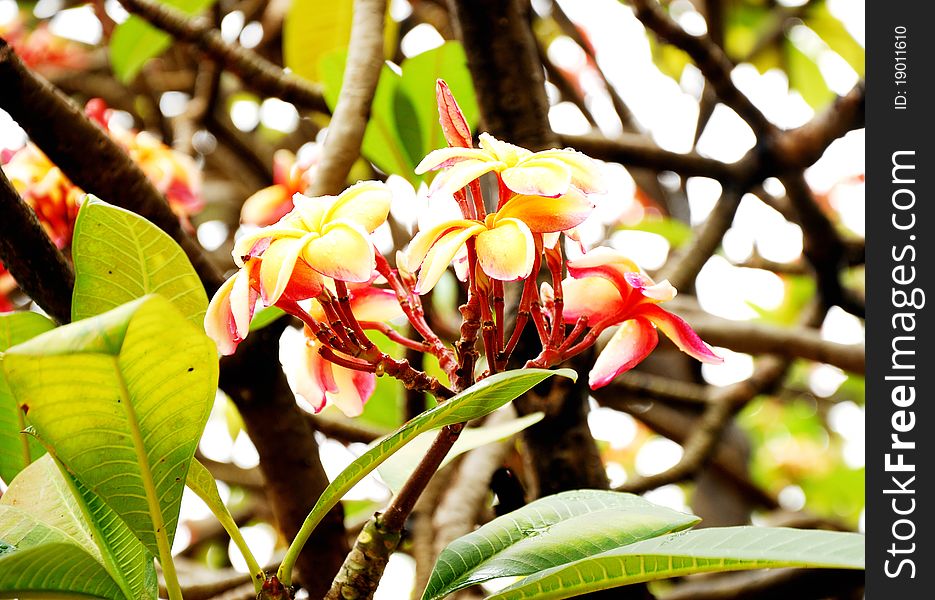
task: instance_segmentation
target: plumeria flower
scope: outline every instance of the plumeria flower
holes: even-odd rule
[[[255,283],[259,273],[260,259],[250,259],[237,273],[224,282],[212,298],[207,310],[204,323],[206,334],[215,341],[221,355],[232,355],[239,344],[247,335],[256,307],[259,295]]]
[[[311,336],[300,337],[302,348],[295,348],[286,342],[283,366],[294,391],[307,402],[316,414],[329,405],[335,405],[348,417],[358,417],[376,387],[376,374],[347,368],[333,363],[321,356],[319,350],[323,344]],[[349,287],[350,307],[355,317],[362,322],[387,322],[404,316],[394,292],[368,285]],[[318,301],[313,301],[310,313],[316,320],[325,321],[325,315]]]
[[[532,270],[536,253],[536,244],[533,234],[539,234],[564,231],[573,228],[587,218],[593,206],[583,194],[572,190],[565,195],[553,198],[523,195],[513,196],[498,212],[489,214],[483,222],[465,219],[450,220],[421,231],[414,237],[406,253],[406,268],[413,272],[421,267],[415,290],[421,294],[431,290],[468,240],[474,237],[478,264],[488,277],[503,281],[512,281],[528,277]]]
[[[453,194],[488,172],[496,172],[507,188],[517,194],[550,197],[556,197],[575,189],[583,193],[603,193],[604,189],[593,160],[585,155],[570,149],[553,149],[534,153],[526,149],[501,141],[486,133],[480,133],[480,148],[449,147],[435,150],[429,153],[414,170],[418,175],[432,170],[443,169],[432,182],[430,193]]]
[[[85,112],[87,116],[98,123],[127,153],[140,168],[160,193],[164,195],[173,211],[184,224],[188,225],[188,217],[202,210],[204,203],[201,197],[201,172],[192,158],[167,146],[149,132],[139,132],[119,126],[112,117],[113,113],[102,99],[95,98],[88,101],[85,107]]]
[[[298,193],[294,197],[294,208],[276,224],[262,228],[239,239],[235,245],[233,255],[239,267],[251,258],[260,258],[259,289],[263,301],[268,305],[274,305],[290,285],[305,292],[297,300],[313,297],[321,290],[325,277],[348,282],[370,282],[375,265],[375,256],[370,234],[386,221],[392,196],[384,183],[371,181],[356,184],[337,196],[310,198]]]
[[[80,70],[87,67],[90,57],[87,46],[56,35],[50,31],[47,23],[40,23],[31,31],[27,28],[22,14],[19,14],[10,21],[0,23],[0,36],[10,44],[23,63],[35,70],[46,73],[64,70]]]
[[[666,281],[656,283],[633,262],[611,248],[599,247],[580,257],[567,262],[570,277],[562,282],[564,300],[563,317],[566,322],[574,323],[581,317],[587,317],[589,326],[598,331],[613,325],[620,325],[596,360],[588,378],[591,389],[603,387],[616,377],[637,365],[653,350],[658,341],[657,328],[671,339],[680,350],[705,363],[716,364],[723,362],[700,338],[685,321],[661,308],[659,304],[675,297],[676,289]]]
[[[15,151],[4,150],[0,157],[0,162],[4,172],[24,201],[33,209],[46,232],[59,249],[66,248],[71,242],[75,221],[84,192],[70,181],[48,158],[40,149],[31,143]]]
[[[311,183],[321,151],[307,153],[299,160],[290,150],[280,149],[275,152],[273,159],[273,185],[257,191],[244,202],[241,212],[241,222],[245,224],[265,226],[275,223],[293,209],[293,196],[297,193],[304,193]]]

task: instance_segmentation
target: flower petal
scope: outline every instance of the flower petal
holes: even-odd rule
[[[375,181],[366,181],[355,184],[340,194],[324,215],[323,220],[324,224],[338,220],[344,220],[356,223],[368,232],[372,232],[385,222],[391,205],[392,195],[389,188],[384,183]]]
[[[321,236],[313,239],[305,246],[303,256],[310,266],[322,274],[339,280],[353,282],[365,282],[370,280],[375,264],[374,249],[366,231],[357,224],[345,221],[330,222],[324,229]]]
[[[262,299],[267,306],[272,305],[276,303],[285,291],[292,277],[295,266],[307,242],[315,234],[310,234],[304,238],[300,239],[289,238],[274,240],[262,255],[259,280]]]
[[[471,148],[473,143],[470,128],[458,104],[452,94],[446,82],[439,78],[436,83],[436,97],[439,115],[439,119],[444,135],[449,146]]]
[[[476,179],[489,172],[502,170],[506,165],[502,162],[487,160],[464,160],[456,163],[437,174],[430,186],[429,195],[453,195]]]
[[[470,227],[453,230],[439,238],[424,257],[415,288],[416,293],[423,294],[431,290],[437,283],[460,249],[469,238],[485,230],[483,225],[473,223]],[[411,261],[408,266],[414,266]]]
[[[571,174],[571,184],[584,193],[606,193],[606,188],[595,161],[586,155],[571,149],[553,149],[535,153],[535,158],[548,158],[558,160],[569,167]]]
[[[250,285],[250,277],[248,271],[240,270],[233,278],[233,285],[230,292],[230,310],[236,329],[237,338],[244,339],[248,334],[256,303],[258,294]]]
[[[290,182],[292,169],[296,162],[296,155],[287,149],[277,149],[273,155],[273,181],[277,184],[286,185]]]
[[[282,227],[275,225],[260,228],[246,234],[237,239],[232,250],[232,255],[236,264],[240,267],[244,266],[245,262],[245,258],[252,256],[260,256],[263,252],[259,250],[255,251],[258,243],[264,240],[269,240],[285,238],[299,239],[308,234],[308,231],[298,229]]]
[[[624,256],[618,251],[608,247],[598,247],[577,258],[568,260],[567,265],[569,274],[574,278],[593,277],[604,277],[613,281],[622,295],[628,295],[631,287],[624,274],[632,272],[640,273],[639,267],[631,260]]]
[[[561,161],[548,158],[540,158],[534,155],[514,167],[505,169],[501,173],[501,178],[507,187],[518,194],[522,194],[555,197],[567,192],[571,184],[571,169]]]
[[[332,371],[337,390],[327,394],[328,402],[334,404],[348,417],[356,417],[362,414],[364,406],[373,393],[376,385],[376,378],[374,374],[350,369],[332,364]]]
[[[478,161],[489,162],[495,160],[489,151],[473,148],[451,147],[433,150],[425,156],[416,167],[414,172],[419,175],[423,174],[429,171],[443,168],[450,167],[462,161]]]
[[[351,309],[356,318],[361,321],[386,322],[402,317],[404,314],[395,294],[392,290],[372,287],[367,287],[353,292],[350,302]]]
[[[265,226],[275,223],[292,210],[293,206],[291,196],[285,186],[277,184],[261,189],[248,198],[244,203],[241,210],[241,222],[254,225]]]
[[[495,227],[479,233],[476,242],[476,248],[478,263],[485,273],[492,278],[505,281],[511,281],[528,277],[531,273],[535,258],[535,241],[529,228],[520,219],[499,219]]]
[[[634,288],[639,290],[645,297],[658,302],[663,302],[671,300],[677,295],[677,290],[666,280],[656,283],[649,276],[638,273],[629,272],[624,275],[627,282]]]
[[[720,364],[724,359],[716,355],[712,350],[683,319],[666,311],[654,304],[646,304],[640,306],[639,313],[654,323],[680,350],[702,362],[713,364]]]
[[[489,153],[492,158],[506,163],[505,166],[514,166],[521,161],[530,157],[534,154],[526,149],[500,140],[485,132],[479,135],[479,143],[480,147]]]
[[[223,283],[212,298],[207,309],[204,322],[205,333],[216,343],[219,352],[223,355],[233,354],[242,338],[237,333],[237,327],[231,311],[231,293],[240,271]]]
[[[527,195],[517,195],[507,201],[497,213],[497,219],[506,218],[516,218],[522,220],[533,232],[542,233],[560,232],[574,227],[586,220],[595,206],[582,194],[572,189],[569,193],[556,198]]]
[[[418,270],[432,246],[444,235],[458,229],[469,229],[475,227],[483,227],[475,221],[461,219],[457,219],[436,224],[427,229],[421,231],[413,238],[405,252],[406,260],[406,267],[411,271]]]
[[[563,281],[562,286],[564,304],[563,309],[563,317],[566,322],[573,323],[580,317],[587,317],[592,324],[619,313],[624,306],[624,302],[616,287],[609,281],[602,277],[589,277],[580,279],[567,278]]]
[[[284,362],[283,367],[294,393],[302,397],[317,414],[327,405],[327,391],[337,390],[332,373],[332,364],[321,357],[318,352],[319,344],[313,341],[307,342],[303,339],[303,345],[300,356]]]
[[[606,385],[619,375],[631,369],[645,358],[656,347],[658,340],[658,334],[650,322],[642,318],[634,318],[623,323],[613,335],[596,360],[589,374],[589,386],[593,389],[597,389]]]

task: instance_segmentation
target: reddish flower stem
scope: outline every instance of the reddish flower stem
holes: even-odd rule
[[[486,217],[486,211],[479,179],[475,179],[470,184],[470,190],[474,205],[474,209],[477,220],[483,222]]]
[[[430,345],[426,342],[420,342],[404,336],[397,331],[392,327],[382,322],[364,321],[359,323],[364,330],[376,330],[383,334],[389,339],[405,347],[421,352],[425,352],[429,350]]]
[[[493,300],[497,334],[496,336],[498,357],[504,348],[505,336],[505,330],[504,315],[505,303],[503,282],[499,280],[493,280]]]
[[[563,304],[564,304],[562,287],[563,265],[563,260],[560,242],[554,248],[545,250],[546,262],[552,277],[552,285],[554,293],[554,297],[553,310],[551,320],[552,329],[549,344],[549,348],[556,348],[560,347],[563,341],[565,330],[565,326],[563,320]]]
[[[440,367],[452,378],[457,367],[457,361],[453,353],[440,339],[426,322],[419,297],[413,294],[400,279],[396,270],[392,269],[383,255],[376,251],[376,263],[377,271],[386,279],[393,290],[404,313],[413,327],[426,342],[429,346],[429,351],[438,358]]]
[[[344,322],[365,350],[371,348],[374,344],[366,335],[353,312],[350,302],[350,295],[346,283],[343,281],[335,280],[335,284],[337,295],[338,309]]]
[[[327,360],[335,364],[349,369],[372,373],[377,372],[377,366],[371,363],[338,354],[328,346],[321,345],[318,349],[319,354]]]

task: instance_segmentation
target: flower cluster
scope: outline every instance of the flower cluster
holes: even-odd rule
[[[112,117],[113,113],[103,100],[95,98],[88,101],[85,107],[85,112],[87,116],[98,123],[127,153],[140,168],[160,193],[164,195],[173,211],[183,223],[187,223],[189,217],[202,210],[204,204],[201,195],[201,173],[192,158],[167,146],[151,133],[121,127]]]
[[[86,193],[77,186],[33,143],[28,142],[17,150],[4,149],[0,154],[0,166],[18,193],[34,211],[46,232],[59,249],[70,246],[79,206]],[[160,192],[164,194],[174,212],[182,223],[187,225],[189,216],[201,210],[203,203],[200,194],[201,179],[199,170],[191,158],[173,150],[150,134],[120,128],[111,120],[112,112],[101,99],[91,99],[85,107],[86,114],[101,125],[121,146],[139,166]],[[10,304],[2,288],[13,288],[9,274],[4,271],[5,278],[0,283],[0,297],[5,304]]]
[[[85,68],[90,60],[87,48],[73,41],[54,35],[49,29],[47,23],[41,23],[32,30],[28,29],[23,18],[19,15],[5,23],[0,23],[0,36],[10,44],[23,63],[33,69],[43,71],[54,69],[79,70]]]
[[[656,283],[620,252],[602,246],[566,262],[559,240],[588,218],[594,206],[589,196],[604,192],[597,163],[575,150],[529,151],[482,133],[476,149],[467,123],[444,82],[439,81],[437,92],[440,122],[450,147],[431,152],[416,169],[417,174],[438,171],[430,186],[429,197],[454,197],[462,215],[424,227],[398,256],[395,270],[375,248],[370,235],[388,218],[391,196],[387,185],[377,182],[360,182],[336,197],[310,198],[294,192],[291,208],[277,221],[238,239],[232,255],[239,268],[213,299],[206,318],[206,329],[224,354],[232,353],[247,334],[257,305],[276,306],[305,322],[305,347],[285,364],[294,387],[317,411],[332,403],[349,415],[358,415],[374,387],[374,377],[385,373],[401,379],[408,387],[428,391],[442,398],[453,392],[437,381],[378,350],[365,331],[374,329],[406,347],[435,355],[456,390],[506,367],[525,326],[532,320],[543,350],[525,366],[552,367],[593,345],[607,328],[618,326],[590,371],[590,387],[599,388],[642,361],[657,345],[659,329],[681,350],[701,361],[715,363],[721,360],[680,318],[659,307],[677,293],[667,281]],[[442,342],[425,320],[420,296],[430,291],[452,263],[463,268],[468,290],[459,340],[452,347]],[[300,185],[294,170],[251,199],[258,206],[285,206],[282,198]],[[507,336],[504,283],[522,281],[522,289],[511,334]],[[404,315],[421,340],[404,337],[387,322]],[[485,202],[481,177],[496,185],[495,201]],[[548,271],[548,282],[536,285],[541,269]],[[475,348],[480,336],[486,363]]]

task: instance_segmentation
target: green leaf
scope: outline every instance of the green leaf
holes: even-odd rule
[[[813,108],[817,110],[825,106],[832,101],[835,95],[829,88],[818,66],[813,59],[806,55],[792,43],[786,43],[785,48],[788,65],[787,71],[790,87],[800,93],[805,101]]]
[[[418,143],[411,145],[410,155],[416,165],[431,150],[448,146],[439,122],[436,99],[436,81],[440,78],[445,80],[462,110],[469,125],[474,126],[478,119],[479,111],[465,53],[459,42],[452,41],[407,59],[403,64],[396,109],[397,117],[401,124],[405,122],[404,111],[411,110],[418,128],[401,128],[405,138],[407,132],[418,133]]]
[[[197,459],[193,459],[187,477],[186,484],[209,508],[237,546],[243,556],[251,574],[253,574],[254,591],[259,592],[261,586],[265,579],[265,574],[250,550],[230,512],[218,493],[216,481],[208,470]]]
[[[173,39],[170,35],[154,27],[138,16],[131,15],[127,20],[116,26],[110,39],[109,52],[111,65],[118,79],[125,83],[133,79],[147,61],[159,55],[170,47]],[[160,0],[161,4],[178,9],[187,15],[195,15],[213,4],[214,0]]]
[[[0,554],[0,595],[36,592],[88,594],[105,598],[150,600],[158,595],[157,579],[152,556],[132,534],[122,520],[96,496],[70,476],[64,473],[50,455],[46,455],[25,469],[13,482],[0,501],[0,538],[14,545],[15,551]]]
[[[0,479],[8,483],[33,460],[45,453],[44,448],[29,436],[22,432],[28,427],[28,422],[24,414],[18,408],[2,369],[0,369]],[[21,312],[0,315],[0,361],[2,361],[2,353],[11,347],[28,340],[55,327],[54,323],[38,313]]]
[[[423,432],[449,425],[465,422],[484,416],[513,400],[549,377],[555,375],[576,379],[578,375],[571,369],[548,370],[542,369],[522,369],[499,373],[485,379],[434,408],[423,413],[409,421],[394,433],[356,459],[330,483],[313,508],[289,549],[278,573],[279,579],[287,584],[291,581],[291,568],[299,551],[313,530],[328,511],[357,483],[410,441]]]
[[[464,429],[441,464],[440,468],[449,463],[458,456],[485,445],[505,439],[542,420],[544,413],[539,412],[493,425]],[[437,433],[429,431],[421,434],[383,463],[378,469],[379,476],[394,492],[398,492],[410,475],[429,449]]]
[[[643,220],[638,224],[634,226],[623,226],[618,229],[623,230],[636,230],[656,234],[666,239],[673,248],[678,249],[686,243],[692,238],[692,230],[688,225],[675,219],[667,218],[648,218]]]
[[[826,1],[815,2],[809,8],[807,15],[804,20],[804,24],[810,28],[824,40],[832,50],[842,57],[862,78],[865,73],[865,50],[853,37],[841,21],[832,14],[828,8]]]
[[[285,65],[298,75],[312,81],[321,81],[319,62],[324,55],[337,49],[346,48],[349,43],[353,16],[353,0],[293,0],[283,22],[283,57]]]
[[[198,329],[202,328],[208,300],[202,284],[188,259],[177,243],[157,227],[139,215],[112,205],[89,195],[79,212],[75,227],[72,249],[76,277],[72,306],[72,319],[76,321],[98,315],[113,308],[151,293],[158,293],[170,301]]]
[[[272,323],[285,314],[283,310],[275,306],[268,306],[257,311],[249,327],[249,331],[253,332],[261,329]]]
[[[422,179],[412,172],[417,164],[409,154],[402,139],[396,119],[395,106],[398,88],[402,77],[385,63],[373,99],[370,119],[367,126],[362,144],[362,154],[384,173],[400,175],[415,185]],[[330,109],[334,110],[342,84],[347,54],[346,50],[342,49],[327,54],[321,59],[320,67],[325,99]]]
[[[176,527],[185,478],[216,393],[218,362],[215,344],[196,328],[167,300],[152,294],[101,315],[52,330],[6,351],[2,365],[21,410],[26,412],[39,438],[80,482],[96,494],[125,521],[134,534],[165,565]]]
[[[589,592],[642,582],[705,572],[730,571],[784,567],[864,569],[864,536],[855,533],[758,527],[728,527],[705,529],[669,535],[632,544],[537,573],[491,596],[487,600],[516,600],[528,598],[543,600],[567,598]]]
[[[614,548],[688,528],[700,521],[698,517],[655,505],[636,495],[598,490],[579,490],[565,492],[537,500],[518,510],[498,518],[448,545],[439,556],[423,596],[423,600],[439,599],[457,590],[495,578],[531,574],[586,558]]]

